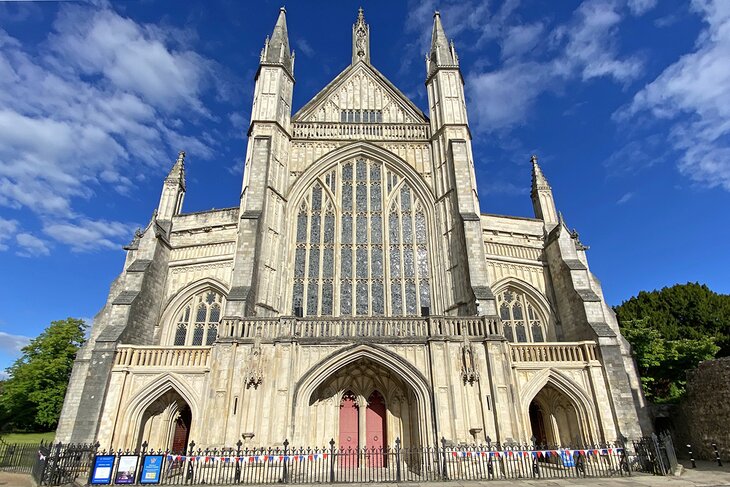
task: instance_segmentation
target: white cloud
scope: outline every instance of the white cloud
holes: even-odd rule
[[[575,13],[575,21],[568,26],[564,26],[556,31],[557,37],[566,37],[568,41],[564,51],[564,59],[572,67],[580,71],[583,80],[588,80],[592,78],[608,76],[619,82],[624,82],[636,78],[641,72],[642,64],[638,59],[630,57],[625,59],[619,59],[616,52],[615,44],[617,36],[617,27],[621,20],[620,6],[617,2],[609,0],[587,0],[580,5]]]
[[[43,229],[44,233],[56,240],[69,246],[74,251],[80,252],[101,249],[120,249],[123,240],[129,238],[133,226],[111,221],[82,219],[75,222],[55,222],[44,225]]]
[[[697,38],[695,51],[684,55],[634,96],[632,103],[615,114],[616,121],[622,121],[646,111],[657,119],[669,121],[671,125],[668,138],[681,155],[678,165],[680,171],[694,181],[710,187],[722,187],[730,192],[730,62],[730,3],[723,0],[697,0],[692,3],[693,10],[702,16],[707,25]]]
[[[311,57],[315,54],[314,50],[307,40],[303,38],[298,38],[296,42],[295,47],[307,57]]]
[[[24,257],[45,256],[50,255],[50,249],[47,242],[29,233],[18,233],[16,236],[16,241],[20,249],[17,254]]]
[[[62,10],[54,25],[57,32],[50,37],[52,49],[84,75],[100,75],[117,88],[136,94],[148,103],[170,111],[183,106],[202,112],[206,111],[199,99],[201,88],[206,78],[210,63],[193,51],[174,51],[169,45],[165,30],[159,27],[141,25],[108,9],[92,10],[89,16],[89,8],[72,7]]]
[[[634,197],[634,193],[632,192],[628,192],[624,194],[617,200],[616,204],[621,205],[628,202],[629,201]]]
[[[76,211],[74,200],[95,198],[96,194],[113,190],[123,194],[129,191],[139,174],[171,162],[178,150],[185,149],[192,157],[210,158],[217,139],[209,134],[200,137],[187,135],[186,129],[211,119],[202,101],[204,93],[225,86],[215,79],[215,63],[184,47],[171,29],[137,23],[105,6],[85,6],[63,5],[45,42],[36,46],[23,44],[0,28],[0,205],[14,209],[27,208],[36,213],[51,231],[46,233],[62,243],[68,243],[49,221],[61,219],[63,225],[88,229],[90,220]],[[17,228],[16,232],[24,233],[22,252],[42,255],[49,249],[30,239],[31,233]],[[104,222],[115,229],[111,233],[97,232],[104,240],[95,247],[108,248],[123,223]],[[94,248],[92,244],[74,245],[75,250]]]
[[[0,251],[7,250],[9,247],[5,242],[11,239],[16,232],[18,227],[18,223],[16,220],[6,219],[0,217]]]
[[[30,342],[30,338],[25,336],[11,334],[0,331],[0,351],[12,356],[17,356],[20,352],[22,348]]]
[[[545,88],[544,84],[547,80],[540,75],[545,67],[538,63],[531,62],[514,64],[479,74],[468,75],[467,82],[467,93],[474,102],[469,104],[470,114],[474,116],[476,128],[481,131],[499,129],[525,123],[525,117],[537,98]]]
[[[652,9],[657,5],[657,0],[629,0],[628,3],[629,8],[633,15],[642,15]]]
[[[504,37],[502,54],[505,60],[500,68],[485,70],[476,68],[467,74],[466,88],[475,129],[479,132],[495,131],[526,123],[538,97],[547,91],[559,89],[565,82],[578,79],[586,81],[596,78],[606,77],[625,84],[641,74],[642,64],[636,57],[619,57],[617,48],[618,26],[622,19],[620,3],[610,0],[586,0],[576,9],[570,21],[547,32],[543,22],[525,26],[509,16],[514,7],[511,3],[501,8],[507,12],[496,24]],[[542,50],[540,61],[532,54],[533,48]]]
[[[508,29],[505,37],[502,42],[502,57],[505,58],[522,55],[533,49],[539,42],[544,31],[545,25],[538,21],[537,23],[513,26]]]

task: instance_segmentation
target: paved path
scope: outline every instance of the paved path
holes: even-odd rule
[[[33,483],[30,475],[13,473],[6,472],[0,471],[0,486],[5,487],[32,487]]]
[[[730,486],[730,467],[721,468],[706,462],[698,463],[698,470],[686,469],[682,475],[677,477],[662,477],[643,474],[635,474],[630,477],[591,479],[559,479],[508,481],[462,481],[434,482],[419,484],[412,483],[396,484],[341,484],[332,487],[460,487],[503,487],[507,486],[574,487],[611,487],[615,486],[654,487],[664,486],[671,487],[707,487]],[[32,487],[32,481],[29,475],[17,474],[0,471],[0,487]]]

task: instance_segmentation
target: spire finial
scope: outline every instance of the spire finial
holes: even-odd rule
[[[352,65],[359,61],[370,62],[369,47],[369,27],[364,18],[364,11],[362,7],[359,7],[357,19],[353,26],[353,48]]]
[[[535,154],[533,154],[530,159],[532,166],[532,191],[534,192],[540,189],[551,189],[538,163],[538,156]]]
[[[185,151],[181,151],[183,150],[179,151],[178,156],[177,163],[182,164],[184,164],[185,157],[186,155]]]
[[[459,67],[458,59],[454,48],[453,43],[449,42],[443,27],[440,15],[440,11],[436,10],[433,16],[434,20],[433,25],[431,41],[431,47],[427,59],[427,76],[431,76],[439,67]]]
[[[290,50],[286,20],[286,8],[282,6],[279,11],[278,17],[271,36],[267,37],[261,57],[261,62],[281,65],[288,71],[290,75],[293,75],[293,54]]]

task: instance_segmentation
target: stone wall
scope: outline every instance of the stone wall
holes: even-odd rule
[[[705,459],[715,459],[711,443],[716,442],[720,451],[721,458],[726,459],[730,458],[730,356],[718,359],[701,362],[695,370],[688,372],[687,392],[678,409],[678,415],[674,422],[674,426],[676,430],[676,439],[675,446],[681,453],[685,453],[686,444],[691,444],[696,458]]]

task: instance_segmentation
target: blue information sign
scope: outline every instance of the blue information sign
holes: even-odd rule
[[[160,482],[161,471],[163,460],[163,455],[148,455],[144,457],[141,475],[139,480],[140,484],[156,484]]]
[[[90,480],[90,484],[95,485],[108,485],[111,481],[115,457],[114,455],[97,455],[95,458]]]

